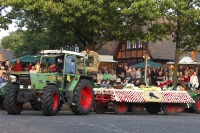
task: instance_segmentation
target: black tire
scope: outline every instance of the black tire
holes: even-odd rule
[[[139,103],[135,103],[131,105],[131,110],[136,113],[140,113],[144,111],[144,104]]]
[[[113,104],[113,108],[115,112],[116,113],[120,115],[126,114],[127,111],[129,106],[128,105],[127,103],[123,102],[114,102]]]
[[[22,109],[23,107],[23,103],[17,103],[16,98],[17,100],[17,94],[19,89],[19,85],[15,85],[11,84],[13,85],[8,86],[8,88],[6,92],[4,97],[4,101],[3,103],[6,110],[8,114],[13,115],[17,115],[21,114]]]
[[[196,113],[200,113],[200,96],[199,96],[195,99],[195,103],[193,104],[193,108]]]
[[[31,103],[31,107],[35,110],[40,111],[42,110],[41,105],[40,103]]]
[[[149,114],[158,114],[158,112],[159,112],[161,108],[161,104],[159,103],[148,103],[147,102],[146,109]]]
[[[98,104],[94,103],[94,111],[99,114],[104,114],[105,112],[108,108],[108,103],[106,104]]]
[[[73,92],[73,101],[75,105],[72,105],[71,108],[72,112],[76,115],[85,115],[89,113],[93,106],[94,99],[94,95],[93,88],[90,82],[88,81],[90,80],[84,79],[80,79],[80,80],[75,88]]]
[[[43,90],[42,98],[41,99],[41,103],[42,113],[46,116],[55,116],[57,114],[60,102],[59,92],[57,87],[54,85],[50,85],[46,86]]]
[[[189,108],[185,108],[185,110],[184,108],[185,112],[190,113],[194,113],[195,112],[193,108],[191,107]]]
[[[5,110],[5,108],[3,103],[3,99],[1,99],[0,104],[0,108],[1,110]]]
[[[174,115],[177,111],[178,105],[175,103],[164,103],[163,105],[162,103],[162,108],[164,113],[167,115]]]

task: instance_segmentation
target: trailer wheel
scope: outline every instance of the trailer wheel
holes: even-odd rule
[[[183,107],[179,106],[177,108],[177,113],[181,113],[183,111]]]
[[[41,104],[39,103],[31,103],[31,107],[35,110],[39,111],[43,110],[41,108]]]
[[[132,104],[131,107],[132,111],[136,113],[139,113],[144,111],[144,106],[145,105],[141,104],[137,103],[139,104]]]
[[[71,109],[74,114],[77,115],[84,115],[88,114],[93,106],[94,93],[93,90],[91,83],[90,84],[89,80],[85,79],[81,79],[78,83],[74,90],[74,95],[73,100],[75,104],[76,105],[73,105]]]
[[[161,104],[159,103],[147,103],[146,108],[147,112],[150,114],[156,114],[160,111],[161,107]]]
[[[55,116],[57,114],[60,101],[59,94],[59,92],[56,86],[54,85],[50,85],[46,86],[43,90],[42,98],[41,99],[41,103],[42,113],[46,116]]]
[[[122,115],[126,113],[128,109],[128,104],[124,102],[114,102],[113,104],[113,108],[115,112],[116,113],[120,115]]]
[[[195,103],[193,104],[193,108],[196,113],[200,113],[200,96],[199,96],[195,99]]]
[[[23,108],[23,104],[21,103],[17,103],[17,95],[19,88],[19,86],[17,85],[13,85],[13,84],[9,86],[8,87],[8,88],[6,92],[4,97],[4,101],[3,103],[6,110],[8,114],[13,115],[17,115],[21,114],[22,108]]]
[[[99,114],[104,114],[105,112],[108,108],[108,103],[104,104],[105,105],[101,104],[98,104],[94,103],[94,111]]]
[[[162,105],[163,112],[167,115],[174,115],[177,111],[177,106],[178,108],[177,104],[173,103],[166,103]]]

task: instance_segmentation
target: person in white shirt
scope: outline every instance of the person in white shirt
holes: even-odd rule
[[[193,72],[193,74],[190,78],[190,83],[193,89],[194,87],[194,89],[198,88],[199,84],[197,74],[196,76],[196,72]]]
[[[37,69],[36,71],[35,66],[32,66],[32,69],[28,72],[33,73],[37,73]]]

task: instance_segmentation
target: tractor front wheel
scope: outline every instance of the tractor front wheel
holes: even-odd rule
[[[88,81],[90,80],[84,79],[80,79],[80,80],[75,88],[73,92],[73,97],[74,95],[73,100],[75,105],[72,105],[71,108],[72,112],[77,115],[84,115],[88,114],[93,106],[94,96],[93,88],[90,82]]]
[[[116,113],[120,115],[122,115],[126,113],[128,109],[128,104],[124,102],[114,102],[113,104],[113,108],[115,112]]]
[[[163,112],[167,115],[173,115],[177,112],[177,108],[178,108],[177,104],[173,103],[166,103],[162,105]]]
[[[19,86],[17,85],[13,85],[13,84],[9,86],[8,87],[8,88],[6,92],[4,97],[4,101],[3,103],[6,110],[8,114],[13,115],[17,115],[21,114],[22,108],[23,108],[23,104],[21,103],[17,103],[17,95],[19,88]]]
[[[59,106],[60,101],[58,88],[54,85],[49,85],[45,87],[43,91],[41,102],[42,113],[46,116],[55,116],[57,114]]]
[[[195,100],[195,102],[193,106],[193,108],[196,113],[200,113],[200,96],[198,96]]]

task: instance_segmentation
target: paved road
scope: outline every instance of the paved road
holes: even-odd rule
[[[27,110],[23,111],[21,115],[9,115],[4,111],[0,111],[0,133],[199,133],[200,127],[199,129],[200,121],[200,114],[188,113],[181,113],[174,116],[168,116],[161,113],[157,115],[150,115],[146,113],[139,114],[129,113],[125,115],[117,115],[111,112],[101,115],[92,112],[88,115],[84,116],[77,116],[68,111],[62,111],[56,116],[43,116],[40,111],[33,111]]]

